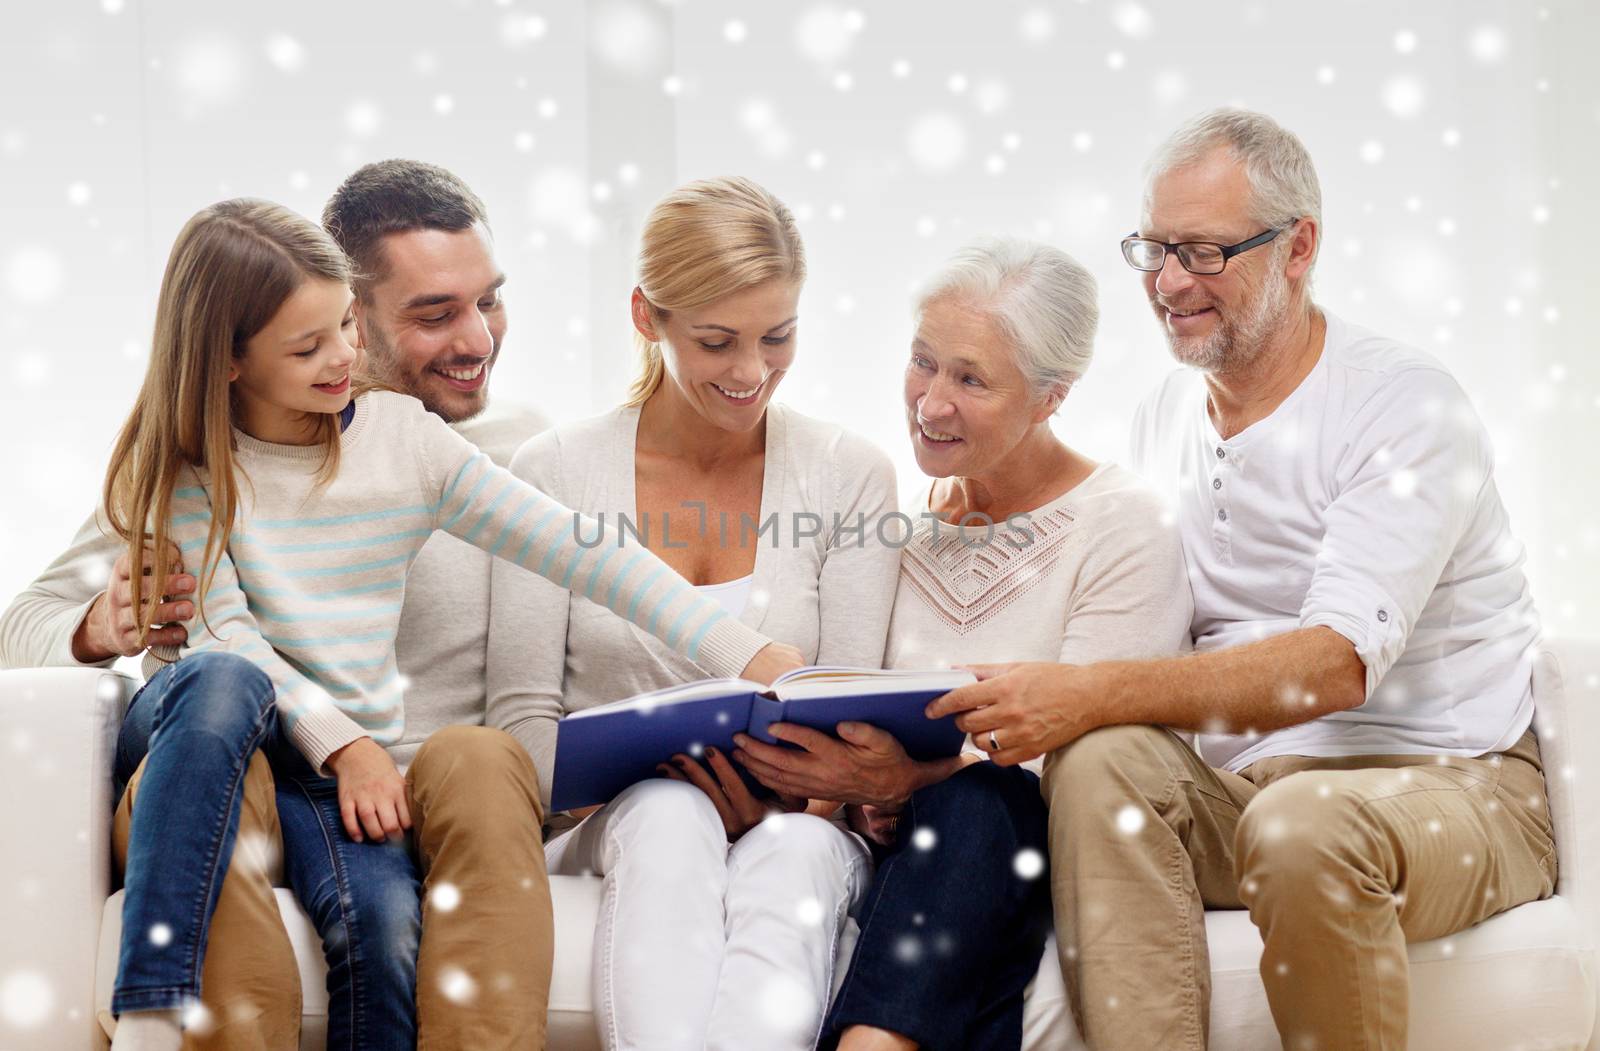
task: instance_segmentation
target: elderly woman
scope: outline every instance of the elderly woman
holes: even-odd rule
[[[1191,605],[1180,548],[1156,501],[1120,466],[1092,461],[1059,441],[1048,422],[1089,363],[1097,318],[1094,280],[1083,267],[1056,249],[1026,242],[994,240],[962,250],[920,295],[905,382],[905,414],[918,465],[934,480],[910,513],[917,525],[903,554],[885,664],[905,668],[1024,660],[1074,662],[1170,654],[1186,645]],[[861,939],[823,1031],[824,1045],[845,1048],[1016,1048],[1021,1045],[1022,991],[1037,969],[1050,922],[1046,815],[1034,762],[988,734],[958,760],[918,764],[883,731],[845,723],[839,740],[791,726],[774,729],[801,752],[742,738],[736,758],[765,783],[795,794],[848,801],[856,826],[876,842],[879,867],[861,912]]]

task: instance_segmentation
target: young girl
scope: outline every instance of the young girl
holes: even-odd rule
[[[189,222],[174,245],[160,293],[155,339],[144,385],[110,460],[104,498],[107,520],[154,582],[167,580],[181,562],[200,582],[190,615],[147,592],[140,572],[132,573],[132,604],[141,638],[168,616],[185,622],[188,640],[147,686],[161,706],[129,835],[122,951],[112,1009],[123,1017],[115,1048],[178,1046],[177,1010],[196,994],[206,932],[238,821],[240,781],[254,749],[282,733],[312,768],[335,778],[347,833],[380,841],[409,824],[403,780],[382,746],[397,740],[404,725],[404,688],[393,650],[407,568],[427,537],[440,528],[611,609],[714,672],[767,680],[800,662],[794,649],[772,643],[699,594],[650,552],[611,533],[599,547],[579,545],[574,513],[506,473],[410,397],[354,387],[358,359],[347,261],[332,240],[312,222],[267,201],[233,200],[206,208]],[[193,732],[192,722],[256,701],[230,694],[175,701],[206,677],[188,673],[194,655],[254,665],[269,680],[277,718],[234,720],[231,733]]]

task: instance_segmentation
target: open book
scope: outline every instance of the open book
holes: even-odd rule
[[[660,690],[567,715],[559,723],[550,810],[564,811],[607,802],[631,785],[658,776],[656,766],[680,752],[700,759],[707,747],[716,747],[731,757],[735,732],[781,745],[766,729],[777,721],[806,726],[834,736],[837,723],[849,721],[871,724],[893,734],[913,759],[928,760],[958,755],[966,737],[950,717],[932,721],[923,714],[927,704],[948,691],[975,681],[971,672],[808,667],[785,673],[769,687],[738,678],[709,679]]]

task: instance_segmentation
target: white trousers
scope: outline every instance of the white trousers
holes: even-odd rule
[[[858,836],[814,815],[774,815],[730,845],[711,800],[693,785],[664,779],[638,783],[569,831],[545,844],[547,867],[552,875],[599,874],[605,880],[591,967],[598,1029],[607,1051],[730,1051],[806,1049],[815,1046],[832,988],[836,952],[847,915],[860,904],[871,878],[869,850]]]

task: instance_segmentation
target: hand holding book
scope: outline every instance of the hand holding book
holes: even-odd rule
[[[738,772],[719,749],[709,746],[705,751],[704,766],[688,755],[679,752],[667,763],[660,764],[657,769],[663,776],[693,784],[710,798],[723,822],[729,841],[733,842],[776,810],[791,812],[805,810],[808,798],[788,796],[779,793],[775,801],[758,800]]]
[[[699,760],[715,747],[726,756],[735,749],[734,734],[778,748],[799,748],[795,739],[808,730],[817,736],[804,738],[813,744],[832,736],[840,724],[849,724],[852,747],[867,750],[856,758],[880,760],[846,768],[860,772],[907,758],[921,763],[954,757],[966,737],[951,719],[929,719],[924,710],[930,701],[974,679],[967,671],[912,671],[835,668],[803,668],[778,676],[770,689],[759,683],[736,679],[704,680],[568,715],[558,726],[551,810],[562,811],[607,802],[630,785],[659,775],[658,766],[678,753]],[[778,784],[773,790],[798,797],[831,798]],[[754,797],[761,791],[752,779],[745,784]],[[866,732],[874,726],[885,732],[882,738]]]
[[[804,726],[779,723],[769,725],[768,732],[782,744],[770,744],[736,733],[734,758],[761,783],[772,790],[851,804],[869,804],[881,807],[899,807],[920,787],[944,779],[965,764],[961,755],[919,761],[911,757],[892,732],[861,722],[843,722],[837,725],[837,737]]]
[[[765,685],[772,683],[787,673],[803,669],[804,663],[800,651],[791,645],[773,641],[759,651],[741,673],[741,678]]]
[[[897,840],[900,820],[900,808],[896,807],[885,809],[869,804],[847,806],[846,810],[848,826],[863,837],[884,846],[893,846]]]

